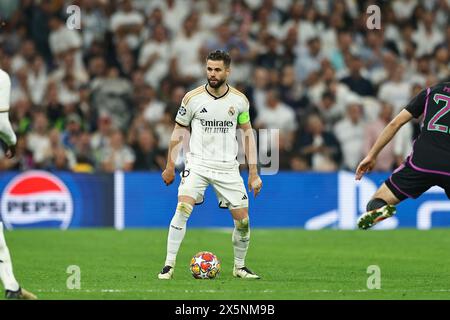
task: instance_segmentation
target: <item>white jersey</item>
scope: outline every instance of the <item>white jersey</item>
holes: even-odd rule
[[[17,140],[16,136],[12,128],[9,120],[9,116],[8,112],[10,107],[10,101],[11,81],[9,76],[7,73],[0,69],[0,139],[4,141],[9,147],[16,144]]]
[[[214,169],[233,169],[238,167],[238,163],[236,159],[238,151],[238,144],[236,138],[236,133],[237,125],[246,123],[250,121],[249,114],[249,103],[245,95],[229,85],[226,93],[219,97],[214,97],[207,89],[205,84],[187,93],[183,98],[182,103],[175,120],[179,125],[186,126],[192,126],[191,135],[189,143],[190,151],[187,155],[187,159],[191,164],[205,166]]]
[[[0,112],[4,112],[9,110],[10,106],[10,101],[11,81],[9,75],[4,71],[0,68]]]

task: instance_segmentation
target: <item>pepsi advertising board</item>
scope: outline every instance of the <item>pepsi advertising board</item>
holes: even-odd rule
[[[6,172],[0,176],[0,218],[7,228],[48,228],[113,227],[117,229],[154,227],[167,228],[176,207],[179,175],[171,186],[165,186],[159,172],[147,173],[81,174],[65,172],[52,173],[43,171],[31,171],[22,173]],[[256,200],[249,194],[250,212],[252,227],[271,228],[301,228],[312,230],[327,228],[338,229],[355,229],[358,216],[365,211],[366,203],[389,175],[385,173],[375,173],[367,175],[360,181],[355,181],[353,173],[344,171],[335,173],[303,173],[283,172],[270,176],[262,176],[264,188]],[[425,230],[436,227],[450,227],[450,202],[441,188],[433,187],[417,200],[406,200],[398,206],[397,215],[378,224],[374,229],[414,228]],[[232,227],[232,220],[228,210],[219,208],[215,194],[210,186],[206,191],[204,204],[196,206],[188,223],[190,227]],[[248,178],[244,172],[243,177],[245,182]]]
[[[0,205],[0,218],[6,227],[10,229],[23,227],[48,228],[55,228],[66,229],[70,227],[90,227],[113,226],[113,218],[111,214],[114,210],[113,203],[109,200],[113,199],[113,175],[95,175],[64,173],[52,173],[44,171],[29,171],[22,173],[3,173],[0,177],[1,198]]]

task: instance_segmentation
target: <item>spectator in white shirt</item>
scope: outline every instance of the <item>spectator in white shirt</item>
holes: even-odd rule
[[[258,38],[259,42],[269,35],[275,36],[277,38],[282,38],[281,28],[278,21],[271,20],[271,13],[269,8],[263,6],[258,10],[257,10],[255,18],[250,28],[250,31],[253,37]]]
[[[153,124],[161,120],[163,116],[166,105],[157,99],[155,90],[151,86],[146,86],[143,92],[143,98],[145,101],[143,102],[144,106],[143,114],[146,121]]]
[[[437,47],[434,53],[434,72],[440,81],[446,81],[450,74],[450,62],[449,64],[450,58],[450,54],[449,50],[450,46],[448,44],[446,45],[441,45]]]
[[[49,26],[51,30],[49,37],[49,43],[51,51],[53,55],[60,64],[63,59],[64,54],[70,52],[75,54],[75,68],[83,68],[82,53],[82,39],[80,35],[77,30],[70,30],[58,16],[52,16],[49,21]]]
[[[333,133],[325,130],[325,127],[322,119],[316,114],[312,113],[307,117],[305,131],[297,138],[297,148],[300,153],[307,161],[312,170],[323,171],[334,171],[338,169],[342,158],[342,154],[339,142]]]
[[[408,82],[403,80],[404,66],[402,65],[397,65],[397,67],[389,70],[389,80],[381,85],[378,92],[378,99],[382,100],[394,106],[394,114],[398,114],[403,107],[409,102],[411,90],[411,84]]]
[[[408,155],[411,154],[412,149],[413,131],[413,125],[409,122],[402,126],[396,134],[394,138],[394,151],[395,161],[397,166],[401,165],[405,160]]]
[[[330,131],[333,125],[343,118],[345,111],[344,107],[341,108],[336,102],[336,98],[334,94],[330,91],[325,91],[322,95],[321,99],[314,107],[318,114],[324,119],[325,123],[325,128]]]
[[[123,134],[120,130],[116,130],[111,133],[109,146],[105,147],[102,151],[101,160],[101,164],[103,171],[108,172],[113,172],[117,170],[129,171],[132,170],[135,159],[135,156],[133,151],[129,146],[124,143],[124,138]]]
[[[321,66],[321,62],[324,58],[324,56],[321,52],[321,39],[317,37],[313,37],[308,40],[307,46],[300,46],[298,51],[298,55],[295,64],[296,71],[297,77],[300,81],[306,80],[312,72],[320,71]]]
[[[18,53],[14,55],[14,56],[11,61],[11,67],[13,72],[15,72],[20,69],[24,67],[26,67],[33,62],[33,60],[37,54],[35,45],[33,41],[28,39],[24,40],[20,47],[20,49]]]
[[[192,5],[191,1],[185,0],[166,0],[164,1],[154,1],[154,6],[160,8],[163,15],[164,24],[168,27],[171,33],[175,35],[182,27],[183,22],[186,18],[192,8],[191,5]]]
[[[206,6],[206,10],[201,13],[200,20],[200,27],[205,30],[211,30],[217,27],[226,20],[226,12],[224,12],[224,8],[220,6],[220,0],[207,0]]]
[[[28,81],[28,76],[26,66],[16,72],[15,77],[11,77],[11,85],[12,83],[11,90],[10,101],[12,106],[16,104],[19,100],[30,100],[30,92],[31,92]]]
[[[171,63],[172,71],[172,75],[176,75],[181,82],[187,85],[191,85],[204,74],[204,70],[203,66],[204,62],[201,58],[201,51],[204,41],[204,37],[198,30],[198,15],[193,13],[185,19],[182,30],[173,41],[172,52],[172,59]]]
[[[439,45],[444,39],[443,33],[439,30],[435,24],[435,13],[431,11],[427,11],[422,14],[422,19],[418,26],[417,31],[413,33],[412,38],[416,42],[417,46],[417,55],[419,56],[427,54],[432,54],[437,45]]]
[[[323,51],[326,56],[330,56],[332,52],[337,46],[337,30],[343,28],[343,22],[340,16],[336,14],[332,14],[326,18],[327,25],[324,28],[324,29],[319,35],[322,45]]]
[[[36,56],[32,61],[29,67],[27,82],[29,88],[34,88],[30,92],[30,98],[34,105],[41,105],[43,101],[45,92],[47,87],[48,78],[44,60],[41,56]]]
[[[418,4],[418,0],[395,0],[393,1],[392,2],[392,8],[394,12],[396,17],[400,20],[408,20],[413,14],[414,10]]]
[[[56,83],[63,81],[64,78],[69,75],[73,77],[75,81],[78,86],[84,84],[89,80],[89,76],[84,67],[80,68],[76,66],[76,55],[72,52],[67,52],[62,54],[59,66],[56,70],[51,73],[49,77],[49,81],[58,82]]]
[[[110,27],[114,34],[117,39],[125,38],[130,48],[134,50],[139,46],[140,42],[141,33],[143,29],[144,23],[144,18],[142,14],[138,11],[133,9],[133,4],[131,0],[122,0],[121,3],[120,11],[115,12],[112,16],[110,22]]]
[[[108,21],[104,13],[104,8],[103,8],[106,4],[99,1],[93,0],[82,0],[82,6],[83,10],[82,17],[82,31],[83,45],[85,50],[89,48],[94,40],[102,40],[107,29],[107,25]]]
[[[262,129],[279,129],[279,144],[280,149],[288,150],[291,148],[293,141],[295,132],[297,128],[297,122],[295,112],[288,106],[279,100],[279,92],[275,89],[269,89],[267,92],[264,107],[259,112],[255,122],[255,127]],[[266,134],[260,136],[260,147],[264,153],[269,147],[268,139],[269,135],[273,137],[273,135],[269,132]]]
[[[141,49],[138,62],[139,66],[145,70],[145,81],[153,87],[158,88],[161,80],[168,74],[169,68],[171,48],[167,38],[167,33],[163,25],[158,25],[154,27],[153,32],[152,39],[147,42]]]
[[[233,46],[230,50],[229,53],[232,60],[232,66],[233,70],[230,74],[228,78],[228,82],[232,85],[236,85],[238,83],[243,83],[247,82],[249,74],[251,74],[252,70],[252,63],[241,54],[241,52],[237,46]]]
[[[289,15],[290,19],[282,25],[280,33],[282,37],[286,36],[288,30],[293,27],[297,29],[298,33],[298,43],[301,45],[305,45],[311,38],[318,37],[324,28],[320,23],[316,22],[317,12],[313,7],[305,8],[301,1],[297,1],[292,4],[289,11]]]
[[[334,128],[334,134],[340,143],[343,155],[343,168],[354,171],[362,158],[363,145],[365,124],[362,115],[362,108],[360,104],[356,103],[347,104],[347,112],[346,117],[337,123]]]
[[[377,86],[388,78],[388,70],[394,69],[399,62],[395,53],[391,52],[392,51],[388,51],[384,53],[383,54],[383,65],[381,66],[375,67],[371,70],[369,75],[371,83]]]
[[[50,147],[50,141],[48,133],[48,121],[47,117],[44,112],[39,111],[34,113],[33,120],[32,128],[31,132],[27,135],[27,146],[29,150],[33,153],[33,159],[35,164],[39,167],[43,165],[47,155],[46,153],[48,148]]]

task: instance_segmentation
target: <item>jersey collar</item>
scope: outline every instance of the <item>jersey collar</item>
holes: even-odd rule
[[[220,99],[226,96],[230,90],[230,86],[227,84],[226,83],[227,87],[227,88],[226,92],[222,95],[218,97],[214,95],[210,92],[209,92],[207,88],[207,84],[205,84],[205,89],[208,94],[216,100]]]

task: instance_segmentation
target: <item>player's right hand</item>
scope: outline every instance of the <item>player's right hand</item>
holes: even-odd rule
[[[16,151],[15,146],[9,146],[6,148],[5,155],[8,159],[9,159],[13,158],[15,155]]]
[[[164,183],[168,186],[174,181],[175,177],[175,169],[165,167],[167,168],[163,171],[162,176]]]
[[[366,156],[360,163],[357,168],[356,171],[355,179],[358,180],[360,180],[364,174],[371,171],[375,165],[376,161],[376,159],[369,156]]]

